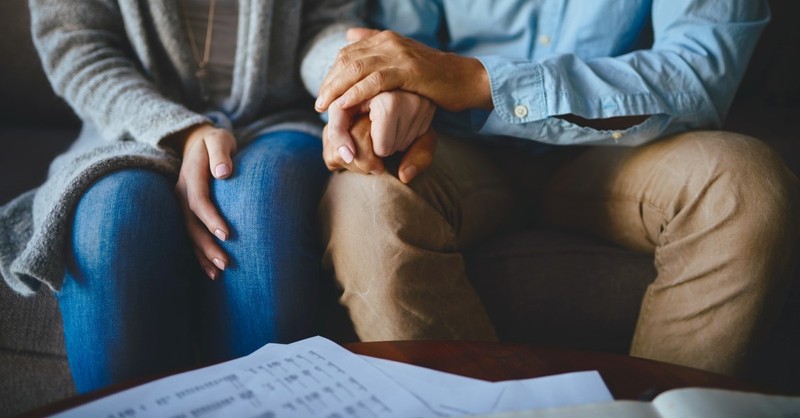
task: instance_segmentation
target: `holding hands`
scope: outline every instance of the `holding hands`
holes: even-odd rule
[[[323,131],[323,156],[327,166],[331,171],[344,169],[365,174],[378,174],[384,171],[382,159],[398,152],[405,152],[398,170],[398,174],[402,182],[407,183],[431,164],[435,145],[435,135],[430,126],[436,107],[430,100],[415,94],[397,90],[379,94],[370,100],[350,109],[342,109],[335,105],[329,108],[329,123]]]
[[[493,107],[488,75],[483,66],[477,59],[440,51],[390,31],[378,31],[360,28],[348,30],[347,36],[353,43],[341,49],[334,64],[323,81],[315,107],[319,111],[326,111],[335,101],[343,110],[358,105],[382,92],[400,89],[427,97],[445,110],[458,111],[470,108],[480,108],[489,109]]]
[[[491,107],[491,95],[488,85],[488,76],[478,60],[439,51],[389,31],[356,28],[348,30],[347,37],[351,44],[341,49],[336,61],[323,81],[316,105],[317,111],[329,111],[329,122],[323,133],[323,154],[327,167],[331,170],[345,169],[362,173],[378,174],[385,171],[380,157],[386,157],[398,152],[405,152],[398,170],[399,179],[406,184],[431,164],[435,145],[435,135],[430,126],[437,105],[449,110],[459,110],[475,107]],[[484,77],[483,83],[476,83],[476,78]]]

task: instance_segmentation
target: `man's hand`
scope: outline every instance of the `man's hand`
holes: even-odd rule
[[[348,162],[343,159],[337,147],[329,138],[330,125],[326,126],[323,132],[323,157],[329,171],[348,170],[363,174],[381,174],[385,169],[382,159],[373,152],[373,140],[371,135],[372,123],[366,113],[357,116],[349,132],[354,141],[355,156]],[[436,143],[435,132],[429,128],[407,148],[398,168],[398,176],[401,181],[406,184],[429,167],[432,162]]]
[[[182,150],[183,159],[176,188],[176,193],[184,214],[186,224],[196,257],[202,268],[211,279],[215,279],[228,264],[227,256],[215,240],[214,236],[223,241],[230,235],[227,225],[210,199],[209,185],[211,178],[222,179],[228,178],[233,170],[231,157],[236,151],[236,141],[232,133],[224,129],[216,128],[208,124],[202,124],[190,128],[178,135],[175,144],[178,150]]]
[[[386,157],[405,150],[419,137],[429,130],[436,108],[434,104],[428,99],[413,93],[398,90],[390,92],[384,92],[358,106],[343,110],[336,105],[329,107],[328,123],[326,135],[327,139],[326,144],[332,149],[337,151],[343,161],[348,164],[359,154],[351,136],[354,118],[361,114],[368,113],[372,123],[369,132],[372,144],[371,152],[380,157]]]
[[[315,106],[319,112],[328,109],[334,101],[343,110],[365,102],[382,92],[400,89],[415,93],[428,98],[445,109],[456,111],[471,108],[492,109],[491,91],[488,76],[482,64],[476,59],[439,51],[390,31],[384,31],[371,36],[364,35],[364,29],[351,29],[350,31],[366,37],[341,49],[336,61],[324,80]]]

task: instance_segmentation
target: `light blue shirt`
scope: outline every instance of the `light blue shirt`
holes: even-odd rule
[[[719,128],[729,108],[759,35],[770,18],[767,0],[389,0],[378,0],[373,15],[374,25],[392,30],[438,48],[479,59],[489,73],[494,110],[490,112],[469,111],[471,130],[484,135],[518,137],[558,145],[589,144],[635,145],[670,134],[693,129]],[[639,115],[649,115],[645,122],[623,131],[603,131],[579,126],[554,116],[568,114],[594,119]]]

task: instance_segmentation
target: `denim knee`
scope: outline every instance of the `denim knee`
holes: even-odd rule
[[[283,131],[264,135],[239,151],[233,159],[234,171],[229,179],[212,181],[212,194],[216,207],[229,226],[230,237],[220,244],[229,257],[229,263],[220,280],[205,283],[204,304],[215,307],[215,317],[204,320],[208,332],[215,340],[211,347],[213,359],[246,354],[268,342],[289,342],[314,334],[317,320],[316,310],[320,275],[321,253],[315,219],[316,210],[328,173],[321,158],[321,144],[319,138],[300,133]]]
[[[285,207],[287,212],[293,213],[299,208],[308,213],[307,207],[311,200],[319,199],[328,174],[321,156],[322,152],[320,139],[303,133],[282,131],[261,136],[234,156],[234,174],[230,179],[213,181],[213,195],[220,210],[233,218],[251,219],[250,215],[262,216],[262,212]]]
[[[92,274],[92,271],[107,273],[115,271],[124,272],[133,272],[150,265],[160,268],[183,259],[190,247],[186,238],[180,207],[174,195],[174,181],[164,175],[145,169],[125,169],[110,173],[101,178],[86,191],[76,206],[68,250],[68,267],[75,275],[74,279],[81,280],[83,274]]]
[[[68,358],[78,392],[86,392],[117,382],[144,375],[158,373],[190,365],[191,351],[188,325],[189,321],[188,278],[193,260],[179,206],[173,194],[173,181],[160,174],[142,169],[128,169],[113,172],[101,178],[85,192],[76,207],[66,258],[66,277],[63,288],[57,295],[61,312]]]

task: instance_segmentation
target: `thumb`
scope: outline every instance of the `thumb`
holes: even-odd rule
[[[349,133],[349,131],[352,121],[352,114],[346,110],[342,109],[335,104],[329,107],[328,114],[327,138],[332,148],[337,151],[346,164],[350,164],[353,160],[355,156],[355,147]]]
[[[357,27],[348,29],[346,33],[346,40],[351,43],[354,43],[371,37],[381,32],[374,29]]]
[[[408,184],[418,175],[427,169],[432,163],[436,145],[436,136],[435,131],[431,128],[413,142],[407,150],[401,160],[398,170],[398,175],[400,179],[404,184]]]
[[[204,141],[208,154],[209,166],[211,173],[215,178],[220,179],[228,178],[233,173],[232,155],[236,150],[236,140],[232,133],[223,129],[214,129],[204,136]]]

